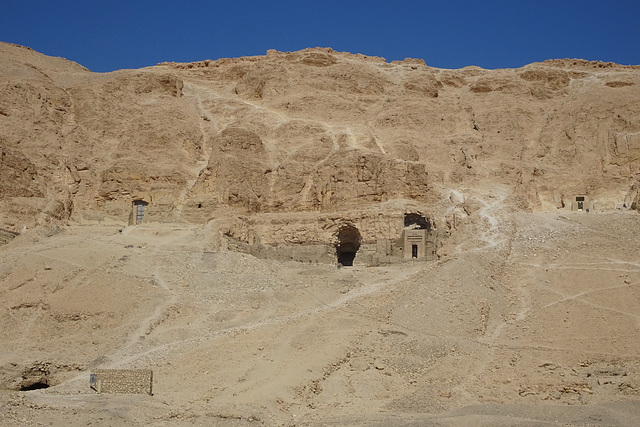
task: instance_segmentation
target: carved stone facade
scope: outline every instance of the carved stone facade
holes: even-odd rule
[[[577,195],[572,198],[571,205],[571,211],[589,211],[593,209],[593,204],[589,196],[583,195]]]
[[[403,263],[411,260],[432,261],[437,260],[438,231],[433,220],[417,211],[410,212],[376,212],[372,213],[344,212],[339,215],[327,214],[294,219],[272,215],[269,220],[263,220],[258,216],[243,219],[234,224],[230,224],[229,231],[224,233],[226,237],[226,249],[248,253],[260,258],[309,263],[340,264],[344,266],[373,266]]]

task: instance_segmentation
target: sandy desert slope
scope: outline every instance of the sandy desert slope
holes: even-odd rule
[[[2,392],[2,424],[70,419],[73,426],[101,420],[106,423],[134,422],[240,425],[390,424],[413,425],[429,422],[438,425],[555,423],[602,425],[631,425],[640,420],[639,399],[640,266],[637,259],[639,222],[636,213],[584,214],[515,214],[499,217],[496,244],[486,245],[490,229],[453,250],[450,258],[431,264],[341,268],[329,265],[259,260],[244,254],[209,250],[207,229],[185,225],[137,226],[124,229],[79,226],[60,229],[57,234],[20,237],[2,247],[2,350],[0,362],[3,388],[15,390],[33,381],[48,381],[50,388],[27,392]],[[98,395],[88,387],[88,373],[97,367],[153,368],[155,396]]]

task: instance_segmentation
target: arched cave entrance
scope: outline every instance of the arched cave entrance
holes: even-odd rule
[[[404,218],[404,227],[412,229],[425,229],[428,233],[431,229],[431,224],[427,218],[417,213],[405,213]]]
[[[339,230],[337,234],[336,252],[338,263],[344,266],[352,266],[357,252],[360,247],[361,239],[360,233],[356,227],[352,225],[344,225]]]

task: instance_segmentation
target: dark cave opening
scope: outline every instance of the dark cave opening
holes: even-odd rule
[[[354,251],[342,251],[338,250],[337,254],[338,258],[338,263],[342,265],[343,266],[353,266],[353,262],[357,253]]]
[[[49,384],[45,382],[38,381],[27,385],[24,385],[20,387],[20,391],[29,391],[41,389],[49,388]]]
[[[404,220],[404,227],[406,228],[421,229],[425,229],[430,232],[431,228],[431,224],[427,218],[417,213],[405,213]]]
[[[352,225],[344,225],[339,230],[337,234],[336,252],[338,263],[343,266],[352,266],[358,250],[360,249],[361,237],[360,233],[356,227]]]

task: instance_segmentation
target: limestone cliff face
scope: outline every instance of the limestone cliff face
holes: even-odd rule
[[[640,175],[640,68],[579,60],[551,60],[517,69],[485,70],[473,66],[454,71],[430,68],[421,60],[393,61],[318,48],[289,53],[270,51],[263,56],[179,64],[167,62],[151,68],[95,74],[70,61],[45,56],[24,47],[0,43],[0,229],[12,231],[52,221],[108,221],[121,224],[131,221],[132,201],[148,202],[145,220],[202,223],[214,220],[231,224],[241,215],[341,212],[343,219],[374,207],[391,215],[408,209],[421,210],[443,223],[451,211],[462,206],[448,194],[459,189],[503,185],[510,189],[509,203],[517,209],[542,210],[561,208],[576,194],[588,195],[597,209],[638,206],[637,188]],[[321,239],[323,226],[317,221],[317,232],[307,240]],[[228,232],[242,234],[241,227]]]

